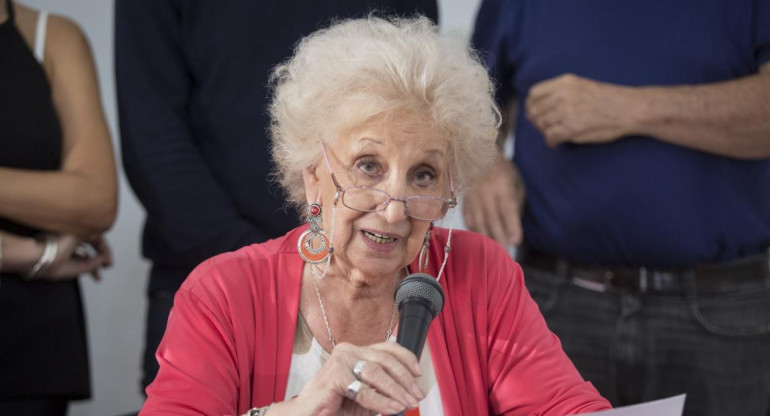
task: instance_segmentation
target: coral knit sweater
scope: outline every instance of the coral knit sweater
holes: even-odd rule
[[[305,227],[300,227],[280,238],[214,257],[196,268],[177,293],[164,338],[157,352],[161,370],[153,384],[147,388],[148,398],[140,415],[243,415],[250,408],[284,400],[298,313],[303,262],[297,252],[297,239]],[[446,298],[444,308],[429,328],[428,341],[446,415],[566,415],[611,408],[592,385],[582,379],[561,348],[558,340],[548,329],[536,305],[526,290],[521,269],[499,245],[483,236],[463,231],[454,231],[452,238],[452,248],[441,283]],[[448,231],[437,227],[432,233],[430,248],[431,274],[437,275]]]

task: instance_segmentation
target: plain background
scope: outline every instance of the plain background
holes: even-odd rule
[[[120,161],[114,76],[113,43],[113,1],[103,0],[21,0],[25,5],[66,16],[78,22],[90,40],[99,75],[103,105],[112,135],[120,177],[120,195],[119,214],[115,225],[107,236],[115,257],[115,265],[103,273],[103,281],[97,284],[87,278],[81,279],[86,304],[93,390],[93,399],[72,404],[69,416],[101,416],[122,414],[138,410],[144,400],[139,391],[140,359],[142,351],[145,313],[145,291],[149,263],[140,256],[140,238],[144,212],[127,184]],[[442,32],[453,36],[468,37],[480,0],[438,0]],[[453,222],[463,228],[460,211]]]

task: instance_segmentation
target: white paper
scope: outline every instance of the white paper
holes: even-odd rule
[[[685,399],[685,394],[668,398],[634,405],[617,408],[610,410],[580,415],[583,416],[681,416],[683,412]]]

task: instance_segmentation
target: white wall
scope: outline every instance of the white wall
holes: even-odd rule
[[[104,108],[112,134],[120,174],[120,202],[117,222],[107,236],[115,257],[115,266],[104,272],[102,282],[95,283],[85,277],[82,282],[86,305],[92,369],[93,399],[74,404],[70,411],[70,416],[101,416],[122,414],[138,410],[143,402],[139,390],[140,367],[145,313],[145,289],[149,264],[140,256],[140,236],[144,213],[127,184],[120,164],[114,79],[113,42],[113,2],[102,0],[22,0],[26,5],[70,17],[78,22],[90,40],[98,70]],[[442,31],[454,36],[468,36],[479,0],[439,0]],[[457,214],[455,224],[462,221]]]

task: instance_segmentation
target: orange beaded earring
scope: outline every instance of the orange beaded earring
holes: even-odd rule
[[[325,232],[321,229],[321,217],[322,209],[321,205],[317,203],[313,203],[308,206],[307,210],[308,216],[307,221],[310,225],[309,229],[302,233],[298,241],[298,251],[300,255],[306,263],[315,264],[325,262],[333,250],[329,243],[329,239]]]

